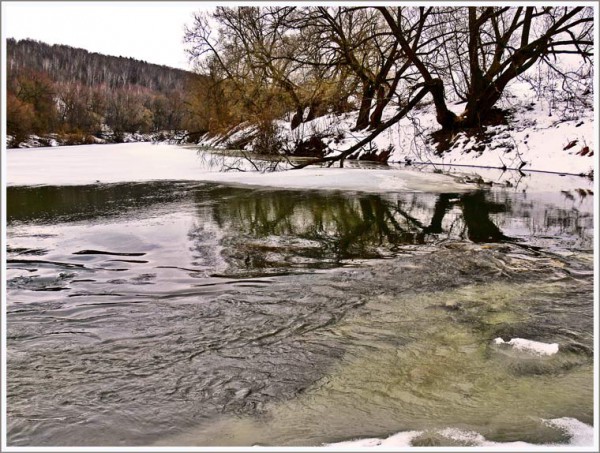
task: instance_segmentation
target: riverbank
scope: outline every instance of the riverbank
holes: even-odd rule
[[[22,140],[18,140],[13,136],[8,135],[6,139],[7,149],[51,147],[83,145],[100,144],[108,144],[131,143],[150,142],[157,143],[170,142],[174,140],[179,140],[184,136],[185,132],[171,131],[161,131],[150,133],[135,133],[127,132],[118,134],[111,131],[107,131],[109,132],[96,134],[70,133],[52,133],[39,135],[33,134]]]
[[[452,134],[441,134],[435,118],[435,109],[431,102],[421,104],[410,114],[375,138],[370,144],[352,155],[352,159],[385,161],[390,163],[446,165],[488,167],[492,168],[554,172],[593,177],[595,161],[594,157],[596,132],[593,105],[584,101],[538,89],[525,82],[514,82],[498,105],[498,117],[496,122],[474,130]],[[302,143],[303,151],[307,151],[307,145],[312,139],[313,145],[308,151],[314,155],[333,156],[349,148],[370,134],[370,130],[352,131],[359,112],[355,111],[339,115],[329,114],[315,119],[291,130],[289,121],[277,121],[277,138],[283,148],[293,154]],[[223,135],[202,137],[198,144],[206,148],[255,150],[257,129],[249,125],[239,125]],[[384,121],[396,114],[396,107],[390,107],[384,113]],[[462,104],[451,105],[454,111],[462,111]]]
[[[497,121],[474,130],[442,134],[435,118],[435,108],[431,102],[418,105],[412,113],[380,134],[368,145],[351,155],[350,159],[409,165],[426,164],[434,167],[444,166],[490,168],[505,170],[540,171],[593,178],[596,159],[594,159],[597,131],[592,105],[571,97],[550,96],[525,82],[514,82],[498,105]],[[349,148],[370,134],[371,130],[353,131],[358,111],[341,114],[328,114],[307,122],[292,130],[288,120],[276,120],[274,141],[279,144],[280,152],[288,155],[333,156]],[[13,136],[7,136],[7,148],[28,148],[91,144],[109,144],[142,142],[165,143],[182,142],[186,132],[162,131],[148,134],[134,133],[117,134],[109,131],[99,135],[61,134],[32,135],[17,144]],[[204,135],[194,144],[207,149],[258,151],[258,130],[250,124],[242,124],[221,135]],[[383,121],[391,118],[397,111],[393,105],[384,112]],[[455,103],[453,110],[460,111],[463,107]]]

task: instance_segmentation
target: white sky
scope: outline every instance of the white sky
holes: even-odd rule
[[[194,12],[209,8],[208,4],[200,2],[33,2],[20,2],[2,2],[2,34],[4,39],[11,37],[18,39],[30,38],[52,44],[63,44],[109,55],[131,57],[153,63],[186,69],[190,69],[182,40],[184,24],[191,25]]]

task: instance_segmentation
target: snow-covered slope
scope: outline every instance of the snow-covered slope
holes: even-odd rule
[[[589,175],[593,170],[597,159],[594,155],[596,150],[594,113],[591,107],[577,107],[560,98],[536,91],[530,84],[522,81],[515,81],[509,86],[497,107],[507,113],[504,121],[499,121],[496,125],[483,126],[476,136],[461,132],[447,138],[448,149],[440,153],[437,142],[430,135],[441,128],[435,120],[435,111],[432,103],[420,105],[407,116],[374,139],[370,147],[362,150],[362,155],[371,151],[391,150],[389,162],[418,162],[451,165],[469,165],[485,167],[506,168]],[[340,115],[329,114],[303,124],[292,131],[287,121],[278,121],[278,128],[286,147],[292,149],[295,143],[314,135],[319,136],[327,146],[327,153],[335,154],[348,148],[368,135],[371,131],[352,131],[358,112],[351,112]],[[204,137],[199,144],[209,147],[231,147],[256,131],[251,127],[238,126],[226,137]],[[384,114],[384,120],[396,114],[395,107],[389,107]],[[450,107],[458,114],[465,106],[457,104]],[[252,149],[252,141],[245,148]]]

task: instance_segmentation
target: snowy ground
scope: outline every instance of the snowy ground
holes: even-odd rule
[[[437,144],[431,140],[431,133],[439,129],[432,104],[420,106],[401,121],[379,135],[365,151],[393,149],[389,162],[405,162],[518,169],[554,172],[563,174],[588,175],[593,169],[597,160],[594,156],[597,135],[594,122],[594,111],[590,108],[576,108],[536,92],[527,82],[513,82],[497,106],[509,112],[508,123],[484,127],[483,131],[484,139],[472,137],[459,133],[450,139],[450,149],[441,155],[436,152]],[[315,135],[324,136],[323,140],[331,154],[345,150],[368,135],[370,131],[351,132],[357,113],[352,112],[342,115],[326,115],[301,125],[292,132],[287,121],[279,121],[278,125],[288,147],[292,148],[294,142]],[[227,147],[254,132],[252,128],[237,127],[226,137],[204,137],[200,144],[207,147]],[[389,108],[384,114],[384,120],[396,114],[393,108]],[[460,112],[464,106],[458,104],[450,107],[456,112]]]

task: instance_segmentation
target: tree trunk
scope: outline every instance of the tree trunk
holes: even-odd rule
[[[384,90],[382,86],[378,93],[377,104],[375,110],[371,116],[370,123],[370,129],[375,129],[381,124],[383,111],[388,104],[396,93],[397,88],[401,78],[405,71],[409,66],[407,62],[396,74],[392,83],[389,87],[386,95]]]
[[[470,96],[464,111],[460,116],[457,126],[465,128],[472,127],[479,127],[488,116],[500,98],[506,85],[503,80],[493,82],[490,82],[485,85],[478,94],[471,97]]]
[[[375,93],[375,89],[374,85],[370,82],[365,82],[363,86],[363,90],[360,108],[356,124],[354,130],[356,131],[364,129],[369,126],[369,117],[373,98]]]
[[[348,158],[353,153],[357,151],[373,140],[380,134],[399,121],[404,117],[429,93],[429,87],[422,87],[420,91],[414,95],[412,99],[399,111],[394,116],[383,123],[367,136],[347,149],[334,156],[329,156],[302,163],[303,164],[293,165],[293,169],[300,169],[311,165],[328,162],[330,165],[338,161],[342,164],[344,159]]]
[[[296,129],[303,121],[303,117],[304,109],[301,107],[297,107],[297,108],[296,112],[292,118],[291,122],[291,126],[290,126],[292,130]]]
[[[444,92],[444,86],[442,80],[437,78],[425,83],[429,90],[432,96],[436,110],[436,120],[441,125],[443,130],[452,130],[458,125],[459,119],[454,113],[447,108]]]
[[[311,121],[317,117],[318,117],[319,110],[320,104],[318,101],[312,101],[310,105],[308,114],[305,120],[307,122]]]
[[[376,105],[374,110],[370,117],[369,128],[374,129],[381,124],[382,115],[385,108],[389,102],[390,98],[385,96],[385,90],[383,86],[380,86],[377,91]]]

